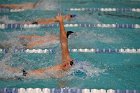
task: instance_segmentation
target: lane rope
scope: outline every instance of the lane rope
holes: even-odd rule
[[[61,11],[87,11],[100,12],[140,12],[140,8],[68,8],[66,9],[61,9]],[[16,9],[4,8],[0,8],[0,13],[14,12],[21,12],[26,10],[24,9]]]
[[[13,12],[21,12],[26,10],[24,9],[16,9],[4,8],[0,8],[0,13],[4,13]]]
[[[69,8],[65,10],[70,11],[87,11],[100,12],[140,12],[140,8]]]
[[[4,93],[139,93],[140,91],[139,90],[135,90],[134,88],[134,90],[130,90],[126,89],[127,90],[122,90],[116,89],[118,90],[110,89],[107,90],[103,89],[86,89],[72,88],[51,88],[53,89],[47,88],[4,88],[0,89],[1,92]]]
[[[78,27],[93,28],[122,28],[125,29],[123,28],[128,29],[140,29],[140,24],[96,24],[82,23],[65,23],[65,25],[63,26],[68,27]],[[0,29],[21,29],[36,28],[58,28],[59,26],[59,24],[51,24],[47,25],[35,24],[0,24]]]
[[[137,49],[131,48],[133,49],[128,48],[122,49],[124,48],[118,49],[109,49],[111,48],[107,49],[100,49],[96,48],[98,49],[92,48],[90,49],[86,48],[84,49],[81,48],[77,49],[69,49],[70,52],[81,53],[110,53],[108,54],[113,53],[119,53],[130,54],[134,54],[132,53],[136,54],[140,54],[140,48],[138,49]],[[13,52],[16,53],[52,53],[57,52],[53,49],[13,49]],[[8,49],[0,49],[0,53],[7,53]]]

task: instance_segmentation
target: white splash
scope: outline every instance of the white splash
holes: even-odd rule
[[[57,2],[53,0],[46,0],[48,1],[43,0],[39,5],[38,8],[44,10],[55,10],[59,8],[57,7],[59,7]]]
[[[80,36],[84,36],[84,41],[85,40],[91,40],[92,42],[96,42],[96,41],[104,43],[108,43],[109,44],[113,43],[117,44],[115,43],[120,43],[122,39],[123,38],[118,37],[120,36],[115,36],[115,38],[113,34],[113,36],[106,34],[102,33],[98,33],[91,31],[93,32],[81,31],[79,34],[77,31],[77,36],[75,37],[81,39],[82,38],[83,40],[83,37]]]
[[[95,76],[99,76],[101,73],[105,72],[105,69],[101,69],[96,67],[90,63],[86,61],[78,61],[80,62],[76,62],[72,68],[69,73],[69,75],[73,75],[75,77],[84,78],[82,77],[86,78]]]
[[[8,52],[10,53],[6,53],[3,58],[0,62],[0,73],[1,71],[0,76],[1,81],[2,80],[6,80],[11,79],[9,80],[14,79],[16,79],[15,75],[16,76],[21,76],[22,73],[19,73],[20,71],[18,73],[14,73],[9,70],[9,68],[11,68],[10,62],[12,57],[12,53]]]

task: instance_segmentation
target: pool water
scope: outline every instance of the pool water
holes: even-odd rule
[[[77,88],[94,88],[98,89],[102,88],[107,89],[140,89],[140,56],[139,54],[111,54],[81,53],[77,53],[73,52],[70,56],[77,61],[73,68],[70,70],[69,75],[65,77],[60,79],[49,78],[34,78],[30,79],[16,80],[0,79],[0,88],[7,87],[14,88],[12,87],[21,88],[19,87],[27,88],[31,87],[34,88],[38,87],[39,88],[58,88],[62,87]],[[65,0],[43,0],[40,6],[33,10],[29,10],[21,12],[13,13],[0,13],[1,18],[0,21],[7,23],[13,23],[17,21],[22,21],[33,20],[39,18],[47,18],[56,16],[59,10],[65,14],[75,14],[78,16],[74,20],[66,23],[92,23],[96,24],[100,23],[111,24],[140,24],[140,13],[128,12],[97,12],[87,11],[83,12],[65,11],[65,9],[73,7],[80,8],[136,8],[140,8],[139,3],[140,5],[140,0],[79,0],[69,0],[71,1]],[[108,48],[114,49],[127,48],[136,48],[136,49],[140,47],[140,33],[139,29],[123,29],[101,28],[82,28],[79,27],[75,28],[66,28],[66,30],[70,30],[76,32],[78,36],[71,36],[69,40],[69,48],[101,48],[99,49]],[[0,58],[1,62],[13,66],[23,68],[27,70],[35,69],[54,65],[60,63],[61,59],[60,52],[60,46],[57,42],[57,44],[44,48],[52,48],[55,50],[53,53],[45,54],[38,54],[16,53],[0,54]],[[14,30],[12,29],[0,30],[0,42],[12,42],[16,41],[16,37],[23,34],[27,35],[35,34],[43,36],[46,32],[52,34],[59,35],[59,28],[38,28],[36,29],[26,29]],[[1,4],[20,3],[29,2],[36,2],[33,0],[23,0],[19,2],[18,0],[6,0],[8,1],[2,0],[4,1],[0,1]],[[1,71],[0,77],[5,77],[2,75],[7,73]],[[18,46],[16,43],[12,46]]]

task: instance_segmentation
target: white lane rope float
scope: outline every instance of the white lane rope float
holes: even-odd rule
[[[116,28],[114,29],[118,28],[122,28],[125,29],[123,28],[128,29],[140,29],[140,24],[96,24],[82,23],[65,23],[65,25],[63,26],[68,27],[78,27],[93,28]],[[35,24],[0,24],[0,29],[21,29],[36,28],[58,28],[59,26],[59,24],[51,24],[47,25]]]
[[[118,49],[109,49],[111,48],[107,49],[100,49],[96,48],[98,49],[92,48],[91,49],[85,48],[83,49],[81,48],[77,49],[69,49],[70,52],[81,53],[105,53],[109,54],[113,53],[117,53],[132,54],[140,54],[140,48],[138,49],[137,49],[131,48],[133,49],[128,48],[122,49],[124,48]],[[55,53],[56,52],[55,49],[13,49],[13,52],[16,53],[42,53],[40,54],[45,53]],[[7,53],[8,49],[0,49],[0,53]]]
[[[24,9],[16,9],[4,8],[0,8],[0,13],[4,13],[13,12],[21,12],[26,10]]]
[[[140,12],[140,8],[69,8],[65,10],[70,11],[87,11],[100,12]]]
[[[116,89],[118,90],[110,89],[107,90],[103,89],[86,89],[72,88],[51,88],[53,89],[47,88],[2,88],[0,89],[1,93],[139,93],[140,91],[138,90],[131,90],[125,89],[127,90],[122,90]]]
[[[140,8],[67,8],[65,9],[60,9],[63,11],[87,11],[100,12],[140,12]],[[24,9],[16,9],[4,8],[0,8],[0,13],[14,12],[21,12],[26,10]]]

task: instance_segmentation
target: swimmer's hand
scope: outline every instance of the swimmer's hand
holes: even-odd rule
[[[63,20],[63,16],[61,15],[60,15],[56,16],[57,23],[58,22],[62,22]]]

